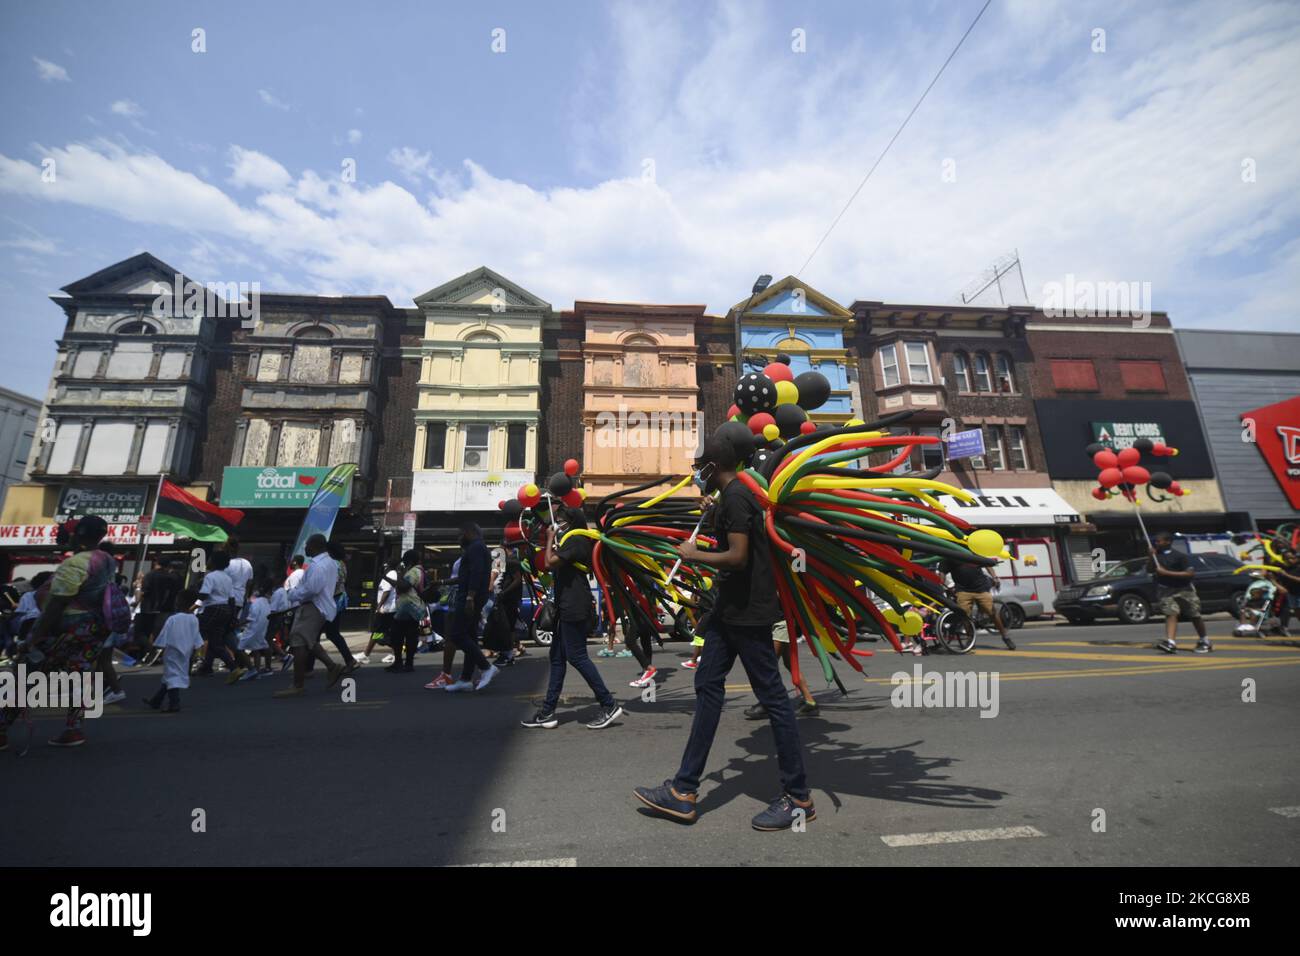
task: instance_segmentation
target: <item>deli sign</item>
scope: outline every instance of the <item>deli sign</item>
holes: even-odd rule
[[[1300,511],[1300,395],[1288,400],[1242,413],[1242,439],[1248,442],[1253,441],[1277,480],[1292,507]]]

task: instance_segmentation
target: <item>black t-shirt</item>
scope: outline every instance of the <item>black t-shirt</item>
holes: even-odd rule
[[[1286,591],[1291,595],[1300,595],[1300,581],[1293,580],[1289,578],[1279,576],[1279,580]],[[1285,566],[1283,570],[1288,574],[1293,576],[1300,577],[1300,560]]]
[[[1159,588],[1169,590],[1181,590],[1194,587],[1192,577],[1171,577],[1164,574],[1164,570],[1180,572],[1191,570],[1191,560],[1186,552],[1169,547],[1157,552],[1160,569],[1152,568]]]
[[[499,600],[501,604],[516,607],[520,605],[522,597],[522,566],[517,558],[508,558],[500,582],[500,593]]]
[[[590,568],[593,545],[590,537],[575,534],[570,536],[557,548],[557,555],[563,560],[554,573],[556,606],[561,620],[572,622],[588,620],[592,612],[593,601],[587,574]]]
[[[769,626],[783,617],[774,576],[771,554],[764,525],[763,512],[750,491],[739,479],[733,479],[722,492],[714,513],[714,530],[719,552],[728,551],[728,533],[747,533],[749,537],[749,558],[746,566],[738,569],[719,571],[715,580],[716,600],[714,612],[722,623],[743,626]]]
[[[156,570],[148,573],[143,580],[141,591],[141,613],[171,612],[174,608],[175,601],[182,587],[182,582],[179,576],[167,570]]]
[[[980,593],[990,592],[992,584],[982,565],[954,560],[947,560],[944,566],[945,571],[951,575],[956,589],[963,592]]]

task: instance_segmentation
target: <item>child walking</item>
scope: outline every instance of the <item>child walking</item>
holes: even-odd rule
[[[240,650],[250,655],[253,665],[239,680],[246,681],[271,675],[271,654],[267,636],[269,619],[271,614],[271,604],[267,596],[268,586],[262,585],[255,590],[254,595],[247,608],[247,619],[239,635],[238,646]],[[259,656],[261,660],[260,670],[258,666]]]
[[[196,590],[186,589],[178,595],[174,614],[168,617],[155,643],[155,647],[163,652],[163,677],[161,686],[153,697],[145,699],[145,703],[153,709],[169,713],[180,712],[179,689],[190,687],[190,668],[192,657],[204,644],[195,610],[200,597]]]

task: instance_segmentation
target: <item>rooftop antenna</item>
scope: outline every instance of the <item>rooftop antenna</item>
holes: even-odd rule
[[[963,304],[970,304],[992,286],[996,286],[1000,305],[1006,305],[1002,284],[1002,279],[1014,270],[1019,277],[1025,304],[1030,302],[1025,283],[1018,250],[1012,252],[998,259],[960,292],[960,297]]]

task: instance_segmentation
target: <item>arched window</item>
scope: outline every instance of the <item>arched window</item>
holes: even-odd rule
[[[497,343],[501,340],[497,336],[490,332],[482,331],[478,331],[467,336],[465,341],[472,343]]]
[[[330,330],[322,326],[310,326],[300,330],[296,333],[295,337],[299,339],[331,339],[333,336]]]
[[[996,355],[996,371],[997,391],[1001,392],[1012,393],[1016,391],[1013,363],[1007,353],[1001,352]]]
[[[123,335],[154,335],[158,333],[158,329],[151,324],[141,321],[130,322],[121,326],[116,330],[116,334]]]
[[[969,364],[965,353],[959,351],[953,353],[954,372],[957,386],[959,392],[973,392]]]
[[[644,334],[634,334],[624,340],[624,346],[657,347],[657,343],[652,336]]]
[[[974,378],[975,392],[988,392],[993,391],[990,364],[988,355],[982,352],[978,352],[973,355]]]

